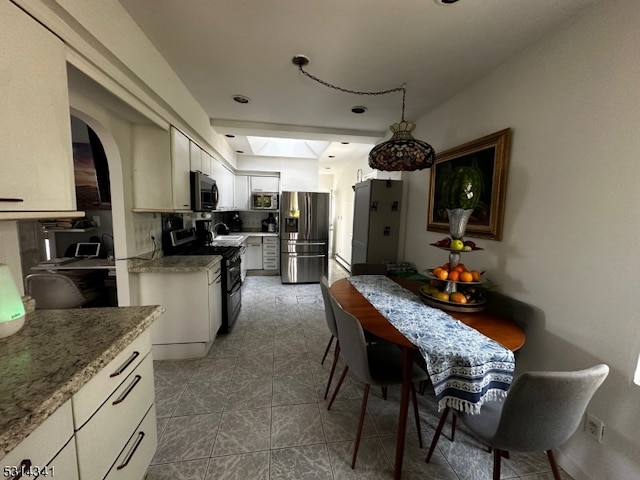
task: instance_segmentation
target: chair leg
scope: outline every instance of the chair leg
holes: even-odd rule
[[[501,463],[502,451],[496,448],[494,450],[494,455],[493,476],[493,480],[500,480],[501,471]]]
[[[329,403],[326,410],[330,410],[331,407],[343,382],[350,367],[346,366],[345,367],[342,373],[338,383]]]
[[[328,394],[333,377],[338,360],[339,356],[340,348],[339,340],[338,342],[337,340],[334,355],[334,359],[332,365],[325,392],[324,397],[325,401],[327,398]]]
[[[426,458],[426,461],[428,464],[434,451],[438,441],[441,434],[450,410],[447,406],[442,413],[437,427],[435,432]]]
[[[329,342],[328,343],[323,356],[321,363],[321,365],[323,365],[331,346],[335,337],[332,335]]]
[[[454,411],[452,415],[452,419],[451,432],[450,439],[453,443],[454,440],[457,423],[457,417]]]
[[[548,458],[553,474],[554,480],[561,480],[561,478],[559,470],[553,453],[551,449],[546,451]]]
[[[354,449],[352,459],[351,468],[354,469],[358,451],[359,447],[360,440],[363,427],[370,386],[369,384],[366,384],[365,387],[360,416],[357,433],[355,441]]]
[[[412,382],[411,387],[412,401],[413,401],[415,420],[417,429],[419,444],[419,448],[422,449],[423,447],[423,441],[421,431],[421,427],[419,414],[417,400],[416,389],[414,384]]]

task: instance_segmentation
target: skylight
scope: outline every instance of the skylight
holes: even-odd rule
[[[264,137],[247,136],[247,139],[254,155],[277,157],[286,157],[299,158],[318,159],[329,146],[332,143],[328,141],[322,141]]]

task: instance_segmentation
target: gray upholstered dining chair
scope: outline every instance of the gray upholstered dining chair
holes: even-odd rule
[[[322,276],[320,284],[325,308],[325,317],[327,325],[331,333],[331,337],[325,350],[321,363],[323,365],[334,339],[336,340],[336,344],[334,352],[334,357],[327,384],[324,396],[324,400],[327,398],[337,363],[340,351],[340,344],[339,342],[335,318],[331,302],[331,294],[329,287],[327,276]]]
[[[499,480],[501,459],[511,451],[520,452],[546,451],[555,480],[561,480],[558,468],[552,450],[570,438],[578,428],[589,401],[608,375],[609,367],[603,363],[590,368],[578,371],[544,372],[532,372],[524,373],[514,381],[505,400],[501,402],[492,401],[483,405],[479,416],[456,412],[457,417],[465,424],[472,434],[491,447],[494,455],[493,480]],[[428,463],[441,433],[443,421],[442,416],[426,459]],[[447,409],[442,415],[446,419]]]
[[[348,371],[352,372],[356,378],[365,384],[363,399],[352,459],[351,468],[355,466],[366,410],[369,392],[371,385],[383,387],[402,384],[403,380],[403,360],[401,351],[398,347],[383,341],[367,344],[362,327],[355,317],[343,309],[332,295],[331,300],[335,317],[341,356],[346,364],[329,403],[327,409],[331,408]],[[420,448],[422,448],[422,438],[415,386],[411,383],[411,391],[417,430]],[[412,382],[419,382],[427,378],[425,371],[413,365],[412,376]]]
[[[83,293],[74,281],[70,278],[62,274],[47,272],[29,274],[25,279],[25,293],[34,299],[36,304],[36,309],[61,309],[78,308],[98,298],[98,292],[92,292],[88,294]]]
[[[388,270],[386,264],[380,263],[355,263],[351,265],[351,275],[386,275]]]

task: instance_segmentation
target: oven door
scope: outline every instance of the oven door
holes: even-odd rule
[[[241,306],[241,289],[242,285],[241,282],[237,282],[230,290],[227,295],[227,305],[228,317],[227,321],[229,330],[232,327],[240,312]]]

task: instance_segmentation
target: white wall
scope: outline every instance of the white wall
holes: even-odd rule
[[[503,292],[531,306],[527,330],[527,342],[518,357],[518,370],[582,368],[603,361],[611,366],[611,374],[588,408],[606,424],[604,445],[598,444],[580,431],[562,447],[561,464],[575,479],[640,478],[640,387],[631,383],[640,347],[640,296],[637,291],[640,258],[633,250],[640,236],[640,194],[638,190],[640,139],[640,57],[636,54],[640,41],[640,2],[629,0],[601,2],[418,121],[417,138],[425,139],[440,151],[511,126],[512,140],[503,241],[477,240],[486,251],[469,254],[464,263],[487,273]],[[445,262],[443,252],[427,245],[444,235],[426,231],[429,171],[407,174],[410,186],[406,259],[417,263],[420,270]]]
[[[318,176],[318,160],[316,160],[275,157],[267,159],[263,157],[245,156],[240,156],[237,160],[237,166],[238,170],[249,171],[280,172],[280,191],[306,191],[315,192],[319,191]]]

